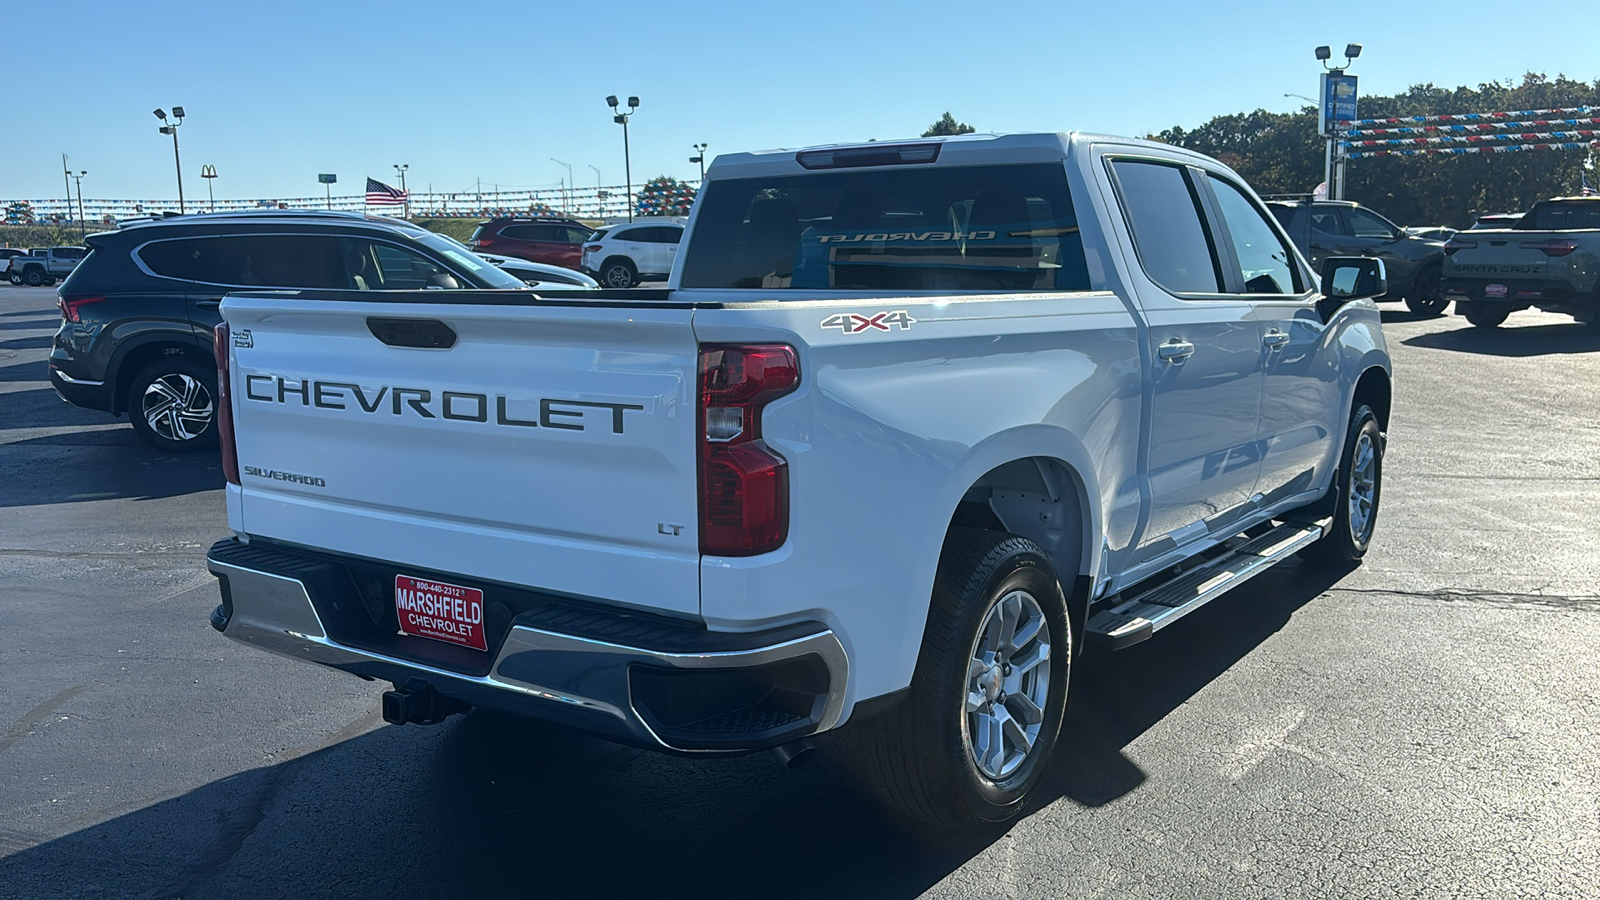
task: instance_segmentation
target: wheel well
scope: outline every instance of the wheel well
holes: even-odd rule
[[[1381,429],[1387,430],[1390,414],[1392,398],[1390,380],[1388,375],[1382,368],[1374,367],[1366,370],[1358,380],[1353,396],[1352,405],[1363,403],[1371,407]]]
[[[1089,509],[1085,487],[1075,470],[1058,460],[1046,457],[1031,457],[1015,460],[990,470],[967,490],[950,521],[949,527],[980,528],[1005,532],[1025,537],[1040,545],[1051,558],[1061,579],[1075,634],[1081,636],[1093,580],[1084,571],[1091,557],[1088,542],[1093,533],[1085,513]]]
[[[637,269],[636,264],[629,258],[624,255],[617,254],[605,258],[599,269],[602,272],[614,263],[621,262],[625,263],[631,267]]]
[[[110,379],[112,414],[119,415],[126,411],[126,381],[147,365],[165,356],[179,355],[204,365],[214,362],[211,354],[193,345],[159,341],[137,347],[130,351],[120,363],[116,365]]]

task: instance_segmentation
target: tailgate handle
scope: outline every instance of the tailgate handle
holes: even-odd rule
[[[450,349],[455,343],[458,335],[444,322],[432,319],[368,317],[366,321],[370,332],[383,343],[390,346],[432,349]]]

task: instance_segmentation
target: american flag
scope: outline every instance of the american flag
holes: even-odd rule
[[[1581,191],[1581,195],[1586,197],[1595,196],[1600,196],[1600,189],[1597,189],[1588,182],[1586,174],[1579,173],[1582,180]]]
[[[369,177],[366,181],[366,190],[365,201],[368,206],[396,206],[405,204],[407,200],[407,192],[399,190]]]

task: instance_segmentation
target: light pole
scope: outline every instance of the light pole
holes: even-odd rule
[[[1315,56],[1322,64],[1325,70],[1320,82],[1320,94],[1319,133],[1327,137],[1325,160],[1325,181],[1328,199],[1342,200],[1344,196],[1345,156],[1340,144],[1344,135],[1335,117],[1335,93],[1344,89],[1353,97],[1355,93],[1354,76],[1346,76],[1345,71],[1362,52],[1362,44],[1348,43],[1344,51],[1345,61],[1343,66],[1329,66],[1328,61],[1332,55],[1331,47],[1325,45],[1315,48]]]
[[[181,159],[179,155],[178,128],[181,124],[185,114],[182,106],[174,106],[172,111],[173,119],[170,123],[166,112],[158,107],[153,114],[164,123],[159,129],[160,133],[172,135],[174,147],[175,165],[177,173],[180,214],[185,213],[185,207],[181,171]]]
[[[1317,102],[1314,98],[1294,93],[1285,93],[1282,95],[1286,98],[1296,98],[1304,100],[1316,106]]]
[[[214,197],[214,192],[212,187],[214,179],[218,177],[217,171],[214,165],[204,164],[201,171],[201,177],[206,180],[208,191],[208,201],[209,211],[215,212]]]
[[[565,183],[566,191],[564,213],[570,216],[571,204],[571,189],[573,185],[572,165],[554,158],[550,158],[550,161],[554,162],[564,167],[567,172],[567,178]]]
[[[331,185],[337,182],[337,177],[335,173],[319,173],[318,177],[319,183],[325,184],[326,198],[326,208],[331,210]]]
[[[597,190],[597,205],[596,210],[600,217],[603,218],[603,212],[604,200],[606,195],[603,186],[602,175],[601,170],[589,163],[588,167],[596,174]]]
[[[72,175],[77,187],[78,206],[80,225],[80,242],[86,238],[86,222],[84,211],[81,189],[81,180],[88,172],[84,170]]]
[[[708,146],[708,143],[698,143],[691,146],[696,151],[696,155],[689,158],[689,162],[699,164],[700,170],[700,181],[703,186],[705,170],[705,152]]]
[[[406,173],[410,164],[394,164],[402,183],[401,188],[403,194],[405,194],[405,198],[403,210],[405,219],[409,220],[409,194],[406,187]]]
[[[68,155],[64,153],[62,156],[63,161],[64,181],[66,190],[67,206],[67,216],[70,217],[70,213],[73,203],[73,197],[72,186],[70,182],[71,174],[68,165]]]
[[[631,189],[631,154],[629,146],[628,121],[631,116],[637,109],[640,102],[638,96],[631,96],[627,98],[628,112],[620,112],[618,97],[612,94],[605,99],[614,112],[614,122],[623,126],[625,154],[625,175],[627,182],[627,189],[628,221],[633,221],[633,205]]]

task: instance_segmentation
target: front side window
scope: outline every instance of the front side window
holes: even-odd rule
[[[1176,165],[1119,159],[1113,165],[1125,212],[1139,258],[1147,275],[1157,284],[1173,293],[1219,293],[1223,290],[1221,274],[1199,212],[1198,199],[1182,168]]]
[[[1397,236],[1395,227],[1379,216],[1359,208],[1350,208],[1346,210],[1350,226],[1350,233],[1356,237],[1392,240]]]
[[[1298,294],[1300,289],[1289,249],[1270,226],[1265,216],[1236,185],[1212,175],[1209,179],[1235,251],[1245,292],[1253,294]]]
[[[995,292],[1090,290],[1090,279],[1064,170],[1060,163],[1005,166],[844,170],[713,182],[701,196],[696,235],[683,262],[681,283],[684,288],[903,290]]]

